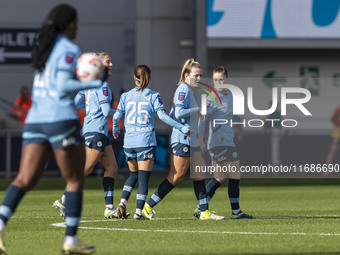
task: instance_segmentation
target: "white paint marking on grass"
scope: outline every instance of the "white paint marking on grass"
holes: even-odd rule
[[[119,228],[96,227],[79,227],[80,229],[97,230],[121,231],[142,232],[146,232],[169,233],[187,233],[210,234],[222,234],[245,235],[288,235],[311,236],[340,236],[340,233],[314,233],[294,232],[290,233],[270,232],[245,232],[223,231],[202,231],[196,230],[198,231],[190,230],[173,230],[151,229],[141,229]],[[52,226],[65,228],[66,226],[65,222],[60,222],[62,223],[56,223],[52,224]],[[88,220],[86,221],[81,221],[81,223],[102,222],[108,220]]]

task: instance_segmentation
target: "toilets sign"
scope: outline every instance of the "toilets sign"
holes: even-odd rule
[[[33,29],[25,28],[21,29],[17,28],[0,28],[0,65],[23,64],[31,64],[31,57],[34,39],[39,29]]]

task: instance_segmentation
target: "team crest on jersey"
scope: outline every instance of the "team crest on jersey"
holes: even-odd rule
[[[104,96],[108,96],[109,92],[108,94],[108,88],[104,87],[102,88]]]
[[[102,142],[100,141],[98,141],[97,144],[98,147],[102,147]]]
[[[161,97],[158,97],[158,100],[160,104],[163,104],[163,102]]]
[[[179,101],[183,101],[185,97],[186,93],[182,92],[179,92],[178,99]]]
[[[74,57],[75,57],[73,53],[67,53],[66,58],[66,63],[70,64],[73,63]]]

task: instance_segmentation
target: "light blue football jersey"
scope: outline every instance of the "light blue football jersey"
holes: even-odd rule
[[[231,121],[233,117],[233,96],[229,90],[227,94],[223,94],[218,91],[217,92],[222,102],[222,106],[220,103],[216,95],[214,95],[217,105],[216,107],[214,103],[211,98],[207,98],[207,103],[208,107],[207,112],[210,118],[209,130],[208,143],[208,149],[211,149],[215,147],[222,146],[235,146],[234,141],[234,131],[231,125]],[[224,124],[214,124],[214,120],[221,119],[228,123]]]
[[[76,111],[74,102],[75,92],[69,93],[64,93],[57,90],[56,79],[57,72],[61,70],[70,72],[71,74],[75,75],[76,66],[77,60],[81,54],[79,47],[63,35],[58,35],[56,39],[54,47],[50,54],[45,67],[41,73],[37,72],[34,75],[32,94],[33,103],[30,109],[27,117],[25,123],[50,123],[68,120],[79,119]]]
[[[156,141],[156,137],[154,128],[155,114],[160,110],[165,110],[160,94],[148,88],[142,90],[136,87],[127,92],[122,94],[120,100],[117,110],[118,111],[125,115],[124,123],[125,125],[124,148],[137,148],[155,146],[157,145]]]
[[[173,119],[180,123],[189,125],[192,132],[189,136],[184,134],[177,129],[173,127],[170,141],[170,145],[177,143],[187,144],[192,147],[197,147],[200,145],[198,139],[198,127],[199,113],[197,112],[191,113],[189,117],[185,118],[177,119],[175,116],[175,107],[179,107],[184,109],[188,109],[198,107],[197,103],[195,99],[194,94],[192,90],[188,84],[182,81],[177,88],[174,95],[173,100],[173,107],[170,114]]]
[[[86,110],[86,115],[84,119],[83,134],[90,132],[96,132],[101,133],[108,136],[108,117],[104,116],[102,111],[101,104],[111,104],[112,94],[111,90],[107,82],[104,82],[100,88],[90,89],[78,92],[78,95],[82,96],[85,100]]]

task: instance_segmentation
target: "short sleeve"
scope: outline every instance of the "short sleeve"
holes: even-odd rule
[[[109,87],[107,82],[104,82],[104,83],[101,87],[97,89],[97,93],[99,102],[99,104],[109,103],[110,105],[112,96],[110,87]]]
[[[165,110],[165,108],[161,97],[159,93],[155,93],[154,99],[153,102],[153,107],[155,111],[156,112],[160,110]]]

